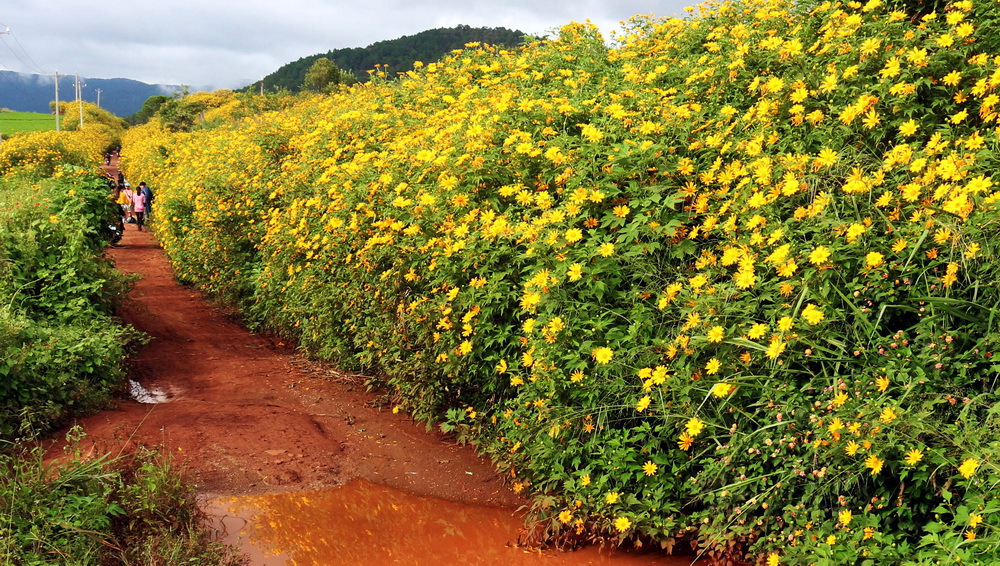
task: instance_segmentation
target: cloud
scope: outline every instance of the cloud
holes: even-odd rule
[[[469,26],[504,27],[538,35],[546,34],[569,22],[589,20],[607,33],[618,28],[618,22],[635,14],[680,15],[683,5],[676,0],[577,0],[514,0],[500,4],[483,0],[426,0],[420,3],[401,0],[373,0],[349,3],[330,0],[231,0],[195,1],[105,0],[98,2],[75,0],[8,0],[0,16],[0,30],[9,25],[13,34],[0,37],[0,68],[24,72],[73,74],[101,78],[130,78],[153,84],[183,84],[198,88],[237,88],[253,82],[290,61],[338,48],[360,47],[438,27]]]

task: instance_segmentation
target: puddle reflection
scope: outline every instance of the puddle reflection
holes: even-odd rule
[[[690,563],[689,559],[664,557],[653,553],[642,555],[601,551],[595,547],[568,553],[549,552],[541,553],[513,547],[522,522],[508,510],[474,506],[413,495],[364,481],[356,480],[346,485],[321,491],[214,498],[206,502],[205,509],[216,525],[226,532],[226,542],[239,546],[251,556],[251,563],[256,566],[414,565],[590,565],[630,566],[635,565],[683,566]]]

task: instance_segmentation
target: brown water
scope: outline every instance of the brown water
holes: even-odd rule
[[[691,564],[690,558],[665,557],[655,553],[640,554],[603,551],[591,546],[574,552],[541,552],[515,546],[523,522],[509,510],[474,506],[414,495],[356,479],[343,486],[319,491],[249,496],[210,498],[204,507],[214,522],[226,531],[226,542],[239,546],[250,555],[253,566],[426,565],[436,566],[485,565],[600,565],[623,566],[644,565],[679,566]]]

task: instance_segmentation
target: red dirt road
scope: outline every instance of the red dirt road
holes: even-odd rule
[[[81,419],[89,450],[119,454],[143,445],[167,451],[187,467],[190,480],[204,493],[245,494],[322,488],[361,478],[413,493],[469,503],[513,508],[524,502],[505,485],[489,463],[477,457],[471,448],[456,445],[453,441],[379,405],[375,396],[366,392],[362,380],[304,360],[276,339],[247,331],[194,290],[175,283],[169,265],[153,234],[128,225],[120,248],[109,250],[121,271],[142,276],[121,313],[124,320],[151,337],[150,343],[133,354],[131,376],[149,391],[162,391],[169,399],[166,403],[144,404],[124,399],[118,407]]]

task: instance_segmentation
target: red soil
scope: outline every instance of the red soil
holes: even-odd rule
[[[131,377],[148,390],[165,392],[170,401],[149,405],[123,399],[116,408],[81,419],[87,450],[115,455],[146,445],[172,454],[189,471],[189,478],[202,492],[244,494],[323,488],[360,478],[417,494],[476,504],[515,507],[524,502],[506,486],[490,464],[475,455],[474,450],[390,410],[376,395],[366,392],[363,378],[303,359],[277,338],[250,332],[235,322],[224,309],[213,306],[197,290],[177,284],[164,254],[150,230],[140,232],[129,223],[120,247],[108,250],[121,271],[141,276],[120,314],[125,321],[151,337],[149,344],[134,352],[130,361]]]

